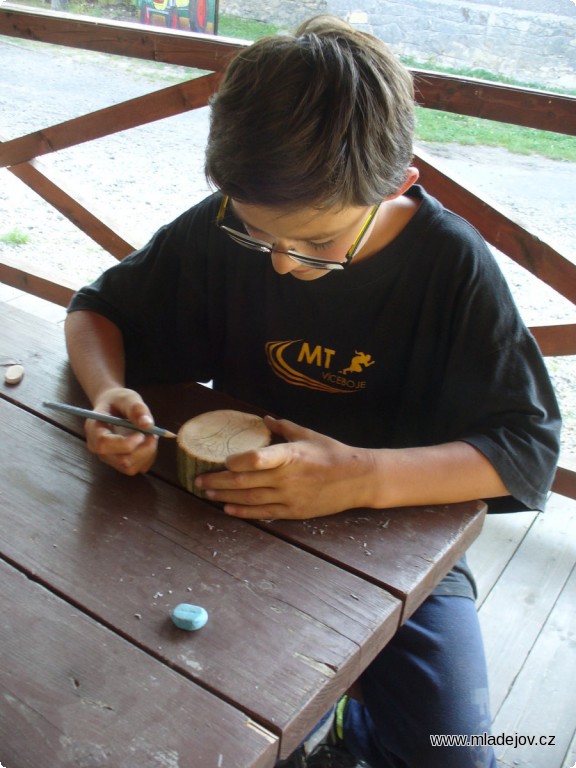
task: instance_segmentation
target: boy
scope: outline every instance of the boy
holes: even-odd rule
[[[520,319],[503,278],[479,234],[417,186],[418,171],[412,167],[413,91],[410,76],[380,41],[330,17],[316,17],[294,34],[261,40],[240,53],[230,65],[213,104],[205,173],[219,191],[159,231],[147,246],[80,291],[72,301],[66,329],[71,365],[96,410],[121,414],[141,426],[152,425],[152,415],[137,392],[125,384],[149,379],[214,381],[214,387],[284,417],[267,423],[284,441],[258,451],[231,456],[225,472],[200,477],[196,483],[231,516],[262,519],[316,517],[358,507],[381,508],[487,498],[495,509],[542,509],[553,476],[558,450],[559,412],[547,374],[535,342]],[[403,627],[360,679],[364,703],[343,699],[327,739],[313,749],[311,739],[287,763],[291,766],[355,766],[360,759],[374,768],[393,766],[460,768],[496,765],[492,750],[431,747],[429,734],[475,734],[489,730],[488,694],[481,639],[474,604],[474,581],[463,559]],[[127,437],[115,434],[106,425],[87,422],[88,448],[127,475],[147,471],[155,460],[156,438],[135,433]]]

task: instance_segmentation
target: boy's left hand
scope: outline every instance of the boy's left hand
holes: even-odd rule
[[[304,519],[325,516],[353,508],[365,506],[370,485],[367,477],[374,465],[370,450],[351,447],[286,420],[276,420],[266,416],[266,422],[271,431],[286,441],[260,449],[230,456],[227,460],[225,471],[203,475],[196,479],[196,486],[205,491],[208,499],[224,503],[224,511],[231,516],[261,520],[278,519]]]

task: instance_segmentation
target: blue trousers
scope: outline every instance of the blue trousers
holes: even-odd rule
[[[497,768],[492,747],[476,746],[433,746],[429,735],[481,735],[490,731],[489,701],[485,657],[475,604],[470,598],[449,596],[431,596],[400,629],[392,640],[367,669],[360,679],[364,703],[350,699],[344,714],[344,744],[356,757],[364,759],[372,768]]]

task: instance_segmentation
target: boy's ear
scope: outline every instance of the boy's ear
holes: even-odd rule
[[[412,186],[416,183],[419,177],[419,171],[415,166],[410,166],[407,170],[405,180],[397,192],[389,196],[386,200],[392,200],[402,195]]]

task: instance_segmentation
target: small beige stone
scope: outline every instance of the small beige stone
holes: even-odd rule
[[[5,383],[9,385],[14,385],[20,383],[24,375],[24,366],[17,364],[8,367],[5,372],[4,379]]]

